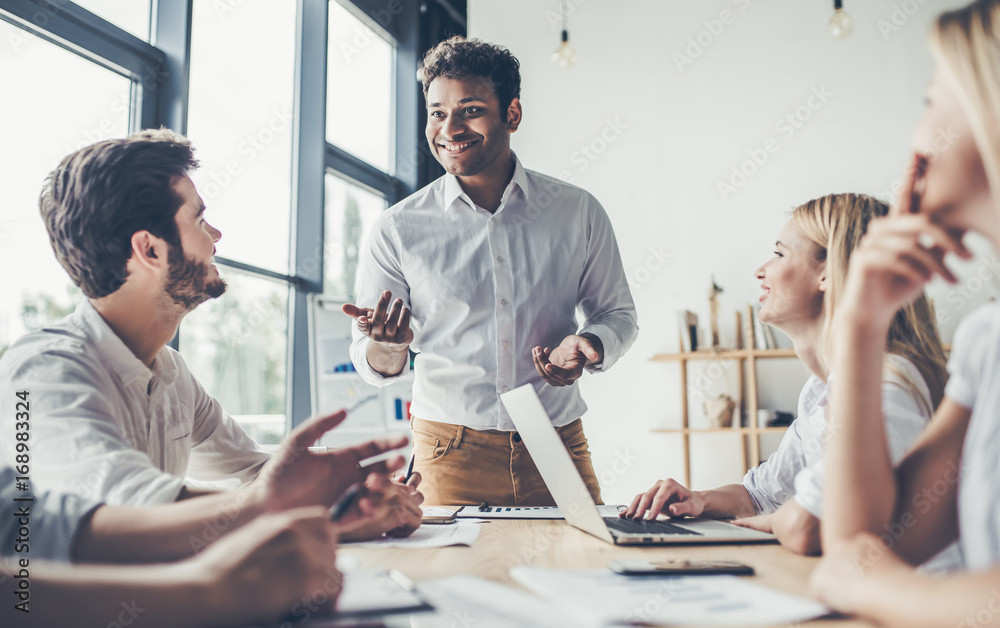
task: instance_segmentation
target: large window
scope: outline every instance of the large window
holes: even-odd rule
[[[352,298],[356,295],[355,283],[361,247],[365,243],[374,223],[387,204],[384,196],[329,172],[326,176],[325,203],[324,292],[334,296]]]
[[[202,167],[191,176],[208,208],[207,219],[224,234],[217,251],[221,257],[281,273],[289,271],[289,231],[291,211],[291,155],[292,151],[295,42],[295,5],[291,2],[257,2],[244,2],[232,10],[220,13],[212,2],[194,2],[192,23],[188,135],[195,147]]]
[[[329,0],[327,59],[326,133],[327,147],[324,211],[324,291],[329,294],[350,299],[355,296],[355,283],[359,253],[378,214],[400,196],[400,183],[392,176],[395,170],[396,126],[395,89],[396,81],[396,40],[348,0]]]
[[[383,172],[392,172],[390,165],[394,153],[393,80],[395,52],[395,42],[385,32],[375,28],[370,21],[359,19],[357,9],[334,0],[329,1],[327,68],[326,140]]]
[[[193,3],[188,118],[188,136],[196,148],[202,167],[191,176],[207,208],[206,219],[224,234],[217,246],[217,261],[230,289],[216,301],[204,304],[184,319],[178,345],[195,375],[252,437],[262,444],[277,444],[287,424],[290,263],[290,236],[296,28],[294,3],[249,2],[220,11],[217,3]],[[262,45],[262,33],[266,33],[266,45]]]
[[[251,273],[222,268],[228,287],[227,292],[217,300],[206,302],[185,318],[181,328],[179,343],[188,366],[204,386],[259,444],[272,445],[279,443],[285,431],[286,391],[286,361],[288,340],[287,317],[289,287],[283,282],[260,278]]]
[[[435,43],[456,13],[445,0],[434,3],[386,3],[382,0],[209,1],[137,0],[85,0],[48,3],[41,0],[0,0],[0,74],[3,78],[0,167],[6,176],[4,209],[0,221],[0,292],[0,353],[22,334],[71,312],[82,297],[55,260],[36,207],[43,177],[70,151],[105,138],[122,137],[141,128],[167,126],[190,136],[202,166],[192,177],[207,206],[207,219],[223,233],[215,258],[230,290],[185,317],[175,344],[210,393],[261,443],[275,443],[289,426],[307,418],[311,409],[307,296],[322,292],[352,299],[360,250],[370,229],[384,208],[415,190],[425,162],[418,153],[419,86],[414,78],[421,46]]]
[[[83,297],[55,258],[38,211],[38,197],[45,177],[68,153],[94,142],[128,134],[132,83],[127,77],[117,74],[7,22],[0,21],[0,72],[4,85],[0,92],[0,137],[4,138],[0,158],[0,171],[4,174],[3,211],[0,217],[0,293],[0,354],[24,333],[55,321],[72,311]]]
[[[77,4],[128,32],[145,41],[150,40],[151,0],[75,0]]]

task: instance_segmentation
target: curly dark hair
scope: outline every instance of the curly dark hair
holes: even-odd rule
[[[59,262],[88,298],[99,298],[115,293],[128,277],[127,264],[132,252],[131,238],[135,232],[145,230],[164,240],[173,248],[180,249],[181,243],[175,215],[184,202],[171,187],[175,177],[183,176],[198,167],[193,148],[186,137],[167,129],[141,131],[123,139],[100,141],[68,155],[46,179],[39,200],[40,212],[47,229],[51,245]]]
[[[502,116],[506,120],[506,112],[513,99],[520,97],[520,82],[519,61],[504,47],[474,39],[467,39],[462,36],[453,36],[437,44],[425,54],[422,64],[422,82],[425,99],[431,82],[438,77],[457,79],[473,76],[488,79],[497,95]]]

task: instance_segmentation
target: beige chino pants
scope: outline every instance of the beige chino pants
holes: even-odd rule
[[[518,433],[493,430],[476,430],[462,426],[424,420],[414,417],[411,422],[415,460],[413,469],[423,477],[419,489],[425,495],[425,504],[446,505],[479,505],[485,502],[492,506],[555,506],[554,501]],[[581,420],[577,419],[557,430],[585,484],[597,503],[601,504],[600,488],[593,468],[588,442],[583,430]]]

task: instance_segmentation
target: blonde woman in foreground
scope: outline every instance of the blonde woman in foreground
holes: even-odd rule
[[[653,517],[659,515],[724,518],[739,517],[734,523],[774,534],[783,545],[800,554],[819,554],[823,487],[823,453],[829,371],[824,348],[830,323],[842,297],[848,262],[871,222],[889,211],[888,205],[870,197],[856,194],[831,194],[799,206],[779,234],[774,257],[755,272],[762,285],[760,320],[780,329],[792,339],[796,354],[813,374],[800,392],[797,418],[785,434],[777,451],[767,461],[748,471],[742,483],[705,491],[692,491],[671,479],[659,481],[647,493],[637,495],[623,517]],[[876,379],[884,396],[871,419],[890,433],[888,446],[894,460],[900,460],[927,425],[943,393],[946,376],[945,357],[927,300],[922,296],[896,313],[891,329],[888,358]]]
[[[935,275],[956,282],[944,258],[949,252],[963,258],[972,257],[961,241],[967,231],[977,231],[1000,248],[1000,0],[982,0],[940,16],[931,35],[938,68],[929,90],[929,105],[914,137],[914,159],[900,200],[888,218],[875,223],[853,259],[842,305],[833,326],[838,342],[832,358],[834,372],[826,465],[839,471],[828,475],[824,491],[825,518],[822,535],[827,554],[813,574],[814,593],[836,609],[900,627],[1000,625],[1000,469],[1000,305],[987,304],[966,317],[956,333],[945,397],[926,432],[896,469],[887,454],[886,432],[871,414],[882,394],[877,379],[884,359],[886,334],[896,310],[915,299]],[[912,568],[957,538],[968,572],[932,579]],[[947,130],[958,139],[939,155],[931,149],[936,131]]]

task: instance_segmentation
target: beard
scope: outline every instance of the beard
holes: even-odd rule
[[[168,255],[168,261],[169,269],[165,287],[166,294],[178,305],[189,312],[205,301],[216,298],[224,294],[227,288],[227,284],[221,277],[206,281],[211,269],[208,264],[188,258],[180,247],[171,246]]]

